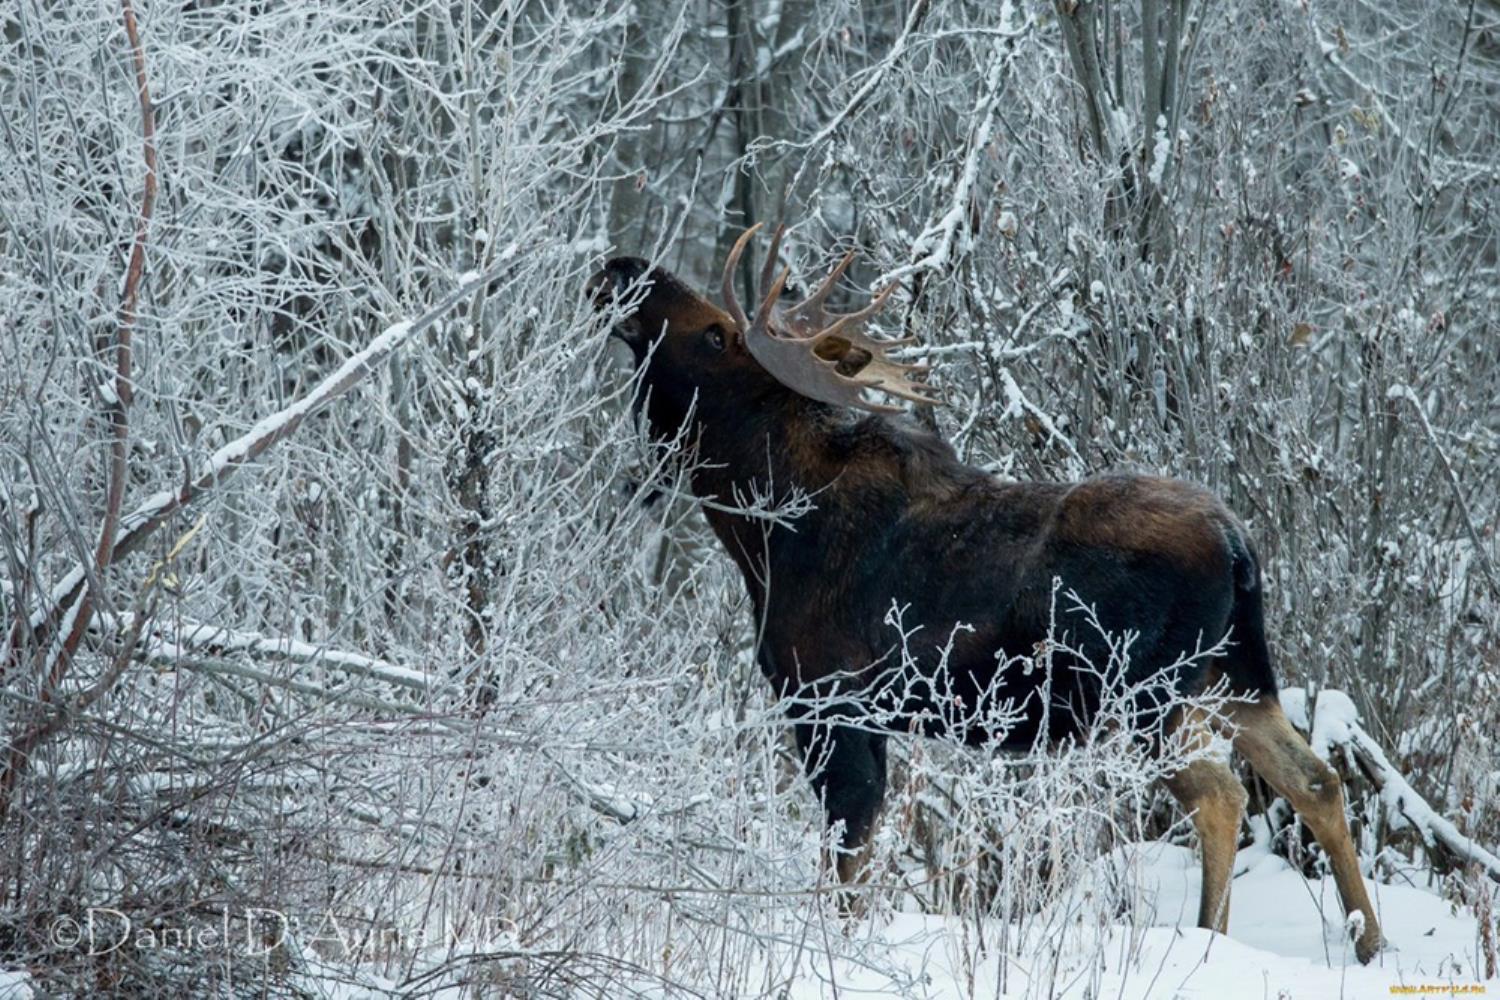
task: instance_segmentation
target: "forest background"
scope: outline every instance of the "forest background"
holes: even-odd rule
[[[774,994],[812,954],[883,970],[880,950],[838,929],[816,885],[819,814],[755,664],[743,590],[687,497],[679,462],[643,441],[628,411],[629,375],[582,288],[606,255],[642,254],[707,287],[737,234],[751,221],[787,221],[786,258],[804,283],[852,248],[848,300],[897,282],[882,332],[915,336],[953,405],[922,416],[970,461],[1008,478],[1067,479],[1128,465],[1207,484],[1247,521],[1264,557],[1273,652],[1291,689],[1344,691],[1368,736],[1434,811],[1481,844],[1500,844],[1500,549],[1500,322],[1496,216],[1500,158],[1500,7],[1492,1],[1007,2],[699,0],[605,5],[458,0],[16,2],[0,5],[0,727],[0,955],[50,989],[319,990]],[[903,740],[879,858],[894,888],[883,905],[962,917],[983,954],[985,927],[1029,928],[1089,862],[1128,840],[1192,838],[1166,798],[1109,753],[1005,763]],[[1403,811],[1353,752],[1325,745],[1349,777],[1356,833],[1372,878],[1420,882],[1495,939],[1494,876]],[[90,950],[57,940],[60,917],[86,927],[94,907],[142,929],[226,925],[260,943],[253,960],[193,946]],[[1248,832],[1314,875],[1320,860],[1262,788]],[[264,912],[333,917],[340,934],[278,934]],[[1037,954],[1098,955],[1048,929]],[[890,991],[921,991],[890,971]]]

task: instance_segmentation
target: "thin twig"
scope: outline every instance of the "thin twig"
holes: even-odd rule
[[[1463,523],[1472,545],[1481,570],[1489,584],[1493,594],[1500,598],[1500,583],[1490,559],[1488,549],[1478,531],[1476,523],[1453,467],[1440,443],[1423,407],[1414,390],[1404,385],[1395,385],[1388,392],[1388,397],[1400,397],[1406,399],[1418,415],[1420,424],[1438,459],[1462,516]]]

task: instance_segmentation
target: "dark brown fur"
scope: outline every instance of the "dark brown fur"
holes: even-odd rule
[[[1163,553],[1184,565],[1191,565],[1207,573],[1227,571],[1224,531],[1239,531],[1231,514],[1217,498],[1198,487],[1180,481],[1154,478],[1116,476],[1080,482],[1071,491],[1056,527],[1057,536],[1085,546],[1111,547],[1125,551]]]

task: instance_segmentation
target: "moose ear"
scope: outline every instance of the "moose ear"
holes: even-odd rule
[[[587,280],[585,290],[597,308],[604,309],[612,305],[616,298],[650,272],[649,262],[636,257],[618,257],[607,261],[603,267]]]

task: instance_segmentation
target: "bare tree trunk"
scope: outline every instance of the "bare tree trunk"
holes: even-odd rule
[[[757,218],[753,174],[745,160],[752,142],[760,133],[760,108],[761,88],[755,74],[756,58],[753,0],[727,0],[725,7],[730,75],[728,103],[735,128],[732,158],[735,168],[733,203],[738,215],[738,224],[726,227],[719,242],[720,260],[725,255],[741,230],[763,220]],[[745,300],[752,301],[755,294],[755,270],[751,255],[746,254],[740,262],[740,279]]]
[[[631,130],[614,138],[614,160],[623,176],[613,182],[610,189],[609,234],[610,243],[624,252],[634,252],[631,248],[642,246],[647,242],[644,188],[648,180],[641,154],[649,133]],[[625,27],[624,46],[619,56],[621,69],[614,82],[615,102],[622,107],[637,94],[645,80],[650,24],[647,11],[643,9],[629,19]]]

